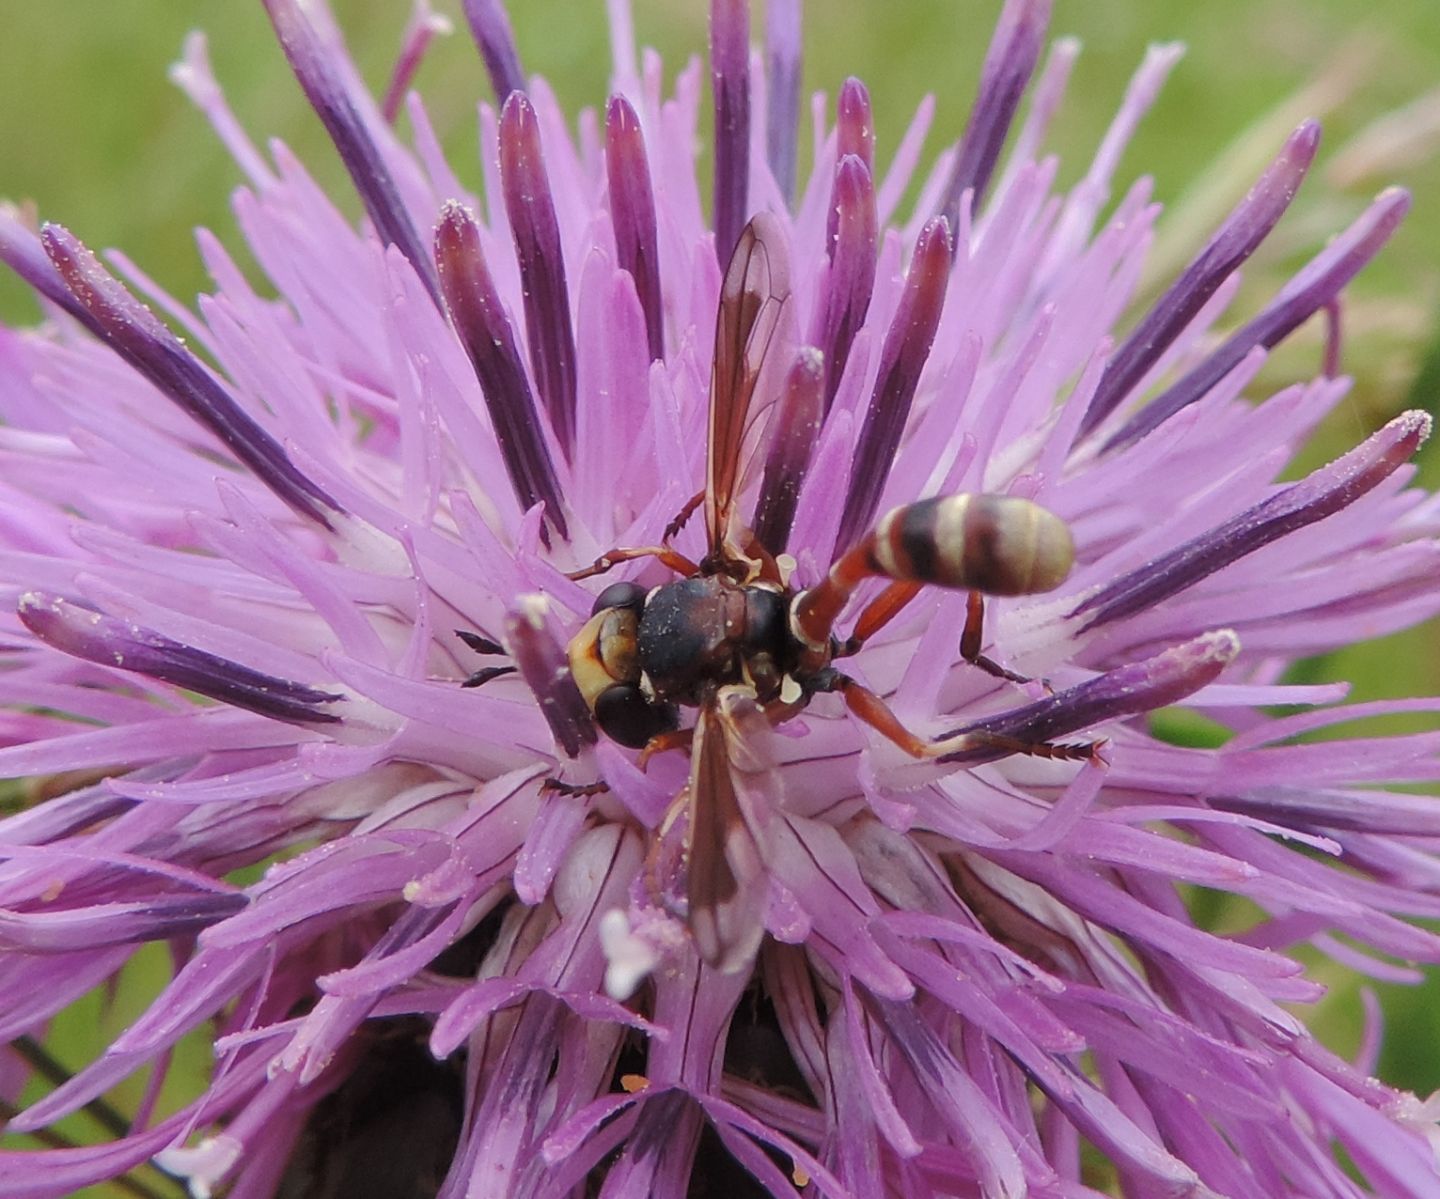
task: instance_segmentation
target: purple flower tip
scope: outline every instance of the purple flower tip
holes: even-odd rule
[[[1031,744],[1049,743],[1124,717],[1141,714],[1179,702],[1214,680],[1240,653],[1240,638],[1231,630],[1212,631],[1140,662],[1110,670],[1086,682],[1033,703],[963,725],[941,739],[974,738],[979,733]],[[940,761],[974,764],[1003,757],[1015,751],[986,745],[981,743],[943,756]]]
[[[655,204],[642,128],[636,111],[624,96],[612,96],[607,107],[606,164],[611,217],[619,266],[631,275],[646,323],[648,349],[652,361],[664,358],[664,324]]]
[[[72,656],[110,668],[132,672],[196,692],[226,704],[286,722],[304,724],[333,724],[342,718],[327,706],[343,696],[290,680],[278,678],[181,643],[131,622],[118,620],[56,596],[31,591],[19,597],[18,614],[21,622],[45,643]]]
[[[842,84],[837,103],[837,156],[841,159],[848,155],[855,155],[862,161],[868,171],[874,172],[874,142],[875,138],[869,93],[861,81],[851,76]]]
[[[524,92],[512,92],[503,106],[500,127],[500,163],[504,197],[519,262],[530,357],[538,390],[565,457],[573,456],[576,414],[575,346],[559,228],[543,157],[536,114]]]
[[[713,199],[716,254],[720,264],[727,263],[748,216],[750,101],[749,74],[749,0],[711,0],[711,67],[715,117],[715,142]]]
[[[443,206],[435,237],[435,258],[443,297],[455,330],[470,359],[481,386],[505,466],[516,495],[524,509],[543,502],[546,519],[562,538],[568,535],[559,485],[513,330],[486,262],[475,217],[461,203],[451,200]]]
[[[261,481],[293,509],[329,529],[329,517],[341,511],[337,502],[296,468],[285,451],[237,402],[227,390],[148,309],[102,267],[91,251],[64,227],[47,223],[40,232],[40,242],[70,294],[87,315],[86,323],[124,359],[180,407],[219,438]]]
[[[900,304],[886,336],[878,374],[857,441],[849,488],[840,523],[838,545],[845,548],[856,541],[876,512],[940,319],[951,265],[950,226],[943,216],[926,222],[915,247]]]
[[[525,77],[507,14],[501,0],[463,0],[463,9],[485,64],[497,101],[502,102],[513,93],[525,90]]]

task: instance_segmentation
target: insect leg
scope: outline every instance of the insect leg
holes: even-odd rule
[[[639,754],[636,764],[643,770],[654,755],[678,748],[688,748],[694,736],[694,727],[664,732],[650,738]]]
[[[702,489],[693,495],[667,525],[662,535],[662,542],[667,546],[683,528],[693,514],[705,500],[705,491]]]
[[[837,649],[836,656],[849,656],[857,653],[870,638],[894,618],[922,588],[923,584],[912,581],[897,581],[890,585],[864,608],[857,620],[852,633]]]
[[[698,566],[682,555],[667,546],[656,546],[612,549],[599,557],[588,567],[566,574],[570,580],[581,580],[605,573],[621,562],[647,557],[655,557],[674,572],[688,577],[699,573]]]
[[[983,594],[975,589],[968,593],[966,622],[963,629],[959,648],[963,660],[997,678],[1022,685],[1034,681],[1031,677],[1019,674],[1003,667],[982,652],[985,603]],[[1053,693],[1053,689],[1047,681],[1042,679],[1041,683],[1047,691]]]

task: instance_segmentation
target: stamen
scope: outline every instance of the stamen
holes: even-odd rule
[[[525,75],[519,59],[515,40],[502,0],[463,0],[463,8],[491,81],[497,102],[503,104],[513,92],[526,90]]]
[[[333,724],[342,719],[334,712],[320,706],[344,699],[340,694],[326,692],[299,682],[278,678],[184,644],[136,624],[106,616],[59,597],[31,591],[19,597],[18,618],[43,642],[72,656],[110,668],[134,672],[276,720],[298,724]]]
[[[656,215],[648,159],[639,118],[627,99],[618,95],[612,97],[607,110],[606,161],[611,215],[619,266],[631,275],[644,314],[651,361],[664,359],[664,332]]]
[[[439,304],[440,298],[430,261],[421,238],[404,207],[399,191],[381,152],[364,125],[316,32],[296,0],[264,0],[278,39],[302,89],[331,138],[382,241],[399,249]]]
[[[836,173],[829,216],[830,234],[827,245],[830,262],[824,305],[820,307],[816,341],[823,352],[826,366],[823,411],[828,415],[841,381],[855,337],[864,324],[872,296],[877,263],[877,213],[872,175],[861,157],[851,153],[841,160]]]
[[[790,534],[799,492],[805,478],[822,423],[822,390],[826,376],[823,354],[814,346],[801,347],[787,378],[785,390],[774,424],[753,525],[756,541],[773,555],[784,551]]]
[[[1078,685],[1019,708],[964,725],[945,735],[944,740],[981,732],[1029,744],[1051,743],[1104,722],[1148,712],[1177,702],[1214,680],[1240,652],[1239,638],[1232,630],[1221,630],[1205,634],[1141,662],[1114,669]],[[1006,756],[1007,750],[983,745],[942,756],[941,761],[974,764]]]
[[[544,717],[558,743],[570,758],[576,758],[584,746],[596,744],[598,736],[588,709],[571,672],[565,648],[549,627],[547,619],[548,605],[541,595],[522,596],[518,608],[505,617],[506,644],[521,676],[534,694]]]
[[[1082,632],[1145,609],[1195,584],[1211,574],[1279,538],[1336,513],[1370,491],[1411,458],[1430,431],[1431,419],[1426,413],[1414,409],[1399,416],[1347,454],[1296,483],[1289,485],[1220,525],[1108,584],[1077,607],[1071,615],[1090,614]]]
[[[977,214],[1020,102],[1036,66],[1050,16],[1051,0],[1008,0],[987,53],[976,100],[955,161],[940,210],[952,230],[958,230],[962,195],[968,190],[973,191],[971,211]]]
[[[509,320],[484,258],[474,217],[459,202],[449,200],[444,207],[435,234],[435,258],[445,305],[478,377],[512,486],[524,509],[544,502],[546,519],[562,537],[568,536],[558,481],[541,426],[540,419]]]
[[[1278,156],[1166,293],[1159,299],[1112,357],[1081,425],[1080,436],[1089,432],[1124,401],[1225,280],[1255,251],[1290,205],[1315,156],[1321,134],[1318,122],[1306,121],[1293,132]]]
[[[430,5],[430,0],[415,0],[415,6],[410,20],[402,35],[401,49],[394,67],[381,107],[382,114],[386,122],[393,125],[398,117],[400,106],[430,43],[436,35],[448,35],[453,28],[448,18],[434,12]]]
[[[717,260],[722,265],[728,262],[747,218],[750,123],[748,0],[711,0],[711,68],[715,115],[715,137],[713,211]]]
[[[793,206],[797,177],[797,147],[801,96],[802,8],[800,0],[766,0],[767,111],[767,159],[787,207]]]
[[[857,442],[849,488],[839,527],[837,550],[851,546],[874,516],[940,319],[951,263],[949,227],[942,216],[928,221],[918,239],[901,299],[883,348],[878,374]]]
[[[330,529],[329,515],[343,511],[335,500],[296,468],[282,447],[242,409],[232,395],[158,318],[102,267],[90,250],[62,226],[46,224],[39,238],[60,280],[83,312],[84,323],[151,383],[221,440],[275,495],[299,513]]]
[[[1410,195],[1402,189],[1386,189],[1362,216],[1304,267],[1260,315],[1230,337],[1221,347],[1163,394],[1150,402],[1103,445],[1105,453],[1138,441],[1183,408],[1204,396],[1257,346],[1270,350],[1313,314],[1331,302],[1356,273],[1376,255],[1400,223],[1410,206]]]
[[[560,234],[541,146],[537,118],[528,98],[523,92],[513,92],[505,102],[500,123],[499,150],[504,199],[519,263],[530,357],[538,390],[566,460],[573,457],[575,434],[576,379],[575,348]]]

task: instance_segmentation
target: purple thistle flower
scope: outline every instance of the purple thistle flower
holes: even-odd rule
[[[1,776],[30,780],[0,833],[0,1100],[50,1147],[0,1150],[0,1195],[65,1196],[153,1161],[199,1195],[686,1196],[706,1185],[775,1196],[1395,1198],[1440,1194],[1434,1109],[1323,1049],[1291,1010],[1321,994],[1291,951],[1304,946],[1387,980],[1440,960],[1440,808],[1397,787],[1440,779],[1440,732],[1303,739],[1380,713],[1440,710],[1434,698],[1346,706],[1344,686],[1287,682],[1290,663],[1440,613],[1440,501],[1411,485],[1429,418],[1407,412],[1299,481],[1280,475],[1348,385],[1332,368],[1266,396],[1251,384],[1270,350],[1336,297],[1390,237],[1409,199],[1387,191],[1256,314],[1225,312],[1237,271],[1286,212],[1317,151],[1318,125],[1308,121],[1146,313],[1129,312],[1158,212],[1142,180],[1101,220],[1116,160],[1174,56],[1147,59],[1093,167],[1068,194],[1040,150],[1075,47],[1041,67],[1049,2],[1007,0],[964,136],[918,184],[919,207],[892,223],[921,158],[917,132],[892,154],[875,137],[870,93],[850,79],[800,170],[800,3],[712,0],[713,218],[705,219],[693,150],[705,77],[692,67],[666,98],[654,56],[637,69],[625,0],[609,4],[617,38],[613,94],[577,140],[543,80],[526,74],[501,0],[465,0],[464,13],[496,98],[481,109],[485,203],[461,192],[412,94],[413,152],[389,128],[437,19],[421,2],[383,105],[365,93],[322,0],[266,0],[284,52],[342,157],[367,218],[347,222],[282,146],[262,157],[226,108],[197,38],[177,74],[247,175],[234,209],[267,288],[254,288],[215,237],[199,235],[214,287],[193,312],[147,288],[182,339],[69,231],[0,208],[0,256],[45,302],[40,328],[0,331]],[[730,251],[757,213],[767,281],[790,280],[762,317],[771,352],[756,368],[731,536],[793,593],[817,587],[852,545],[870,572],[835,627],[837,658],[768,705],[753,674],[718,689],[696,741],[641,758],[619,738],[592,675],[628,646],[625,615],[688,560],[717,577],[704,519],[677,522],[706,478],[713,338]],[[990,493],[1074,540],[1073,570],[995,550],[1064,580],[1044,595],[999,585],[983,604],[875,563],[945,556],[916,518],[872,539],[882,513],[953,493]],[[150,942],[167,946],[174,974],[97,1058],[69,1074],[41,1046],[52,1018],[111,980]],[[167,1116],[156,1111],[176,1046],[190,1037],[214,1054],[208,1083]],[[1225,737],[1215,749],[1170,744],[1146,716],[1175,705],[1206,715]],[[1187,885],[1245,898],[1248,926],[1221,934],[1192,916]],[[967,517],[952,556],[963,561],[1006,525]],[[53,1126],[85,1108],[110,1139],[81,1145]],[[689,910],[697,873],[717,876],[724,909]],[[106,1094],[148,1073],[140,1109],[122,1116]],[[722,956],[696,948],[740,921]],[[638,683],[623,702],[660,710]]]

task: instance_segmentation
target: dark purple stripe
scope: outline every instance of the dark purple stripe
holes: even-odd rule
[[[615,95],[610,101],[607,113],[606,162],[611,215],[619,265],[631,275],[645,320],[651,361],[664,358],[664,329],[656,215],[647,153],[638,116],[624,96]]]
[[[463,8],[493,86],[497,104],[503,104],[513,92],[525,90],[525,77],[519,58],[513,33],[501,0],[463,0]]]
[[[784,394],[771,436],[753,527],[758,543],[772,554],[782,553],[787,545],[799,496],[822,425],[822,391],[825,375],[823,355],[813,347],[802,347],[788,375]]]
[[[1256,348],[1271,349],[1319,309],[1331,303],[1346,284],[1379,252],[1409,210],[1410,196],[1401,189],[1389,189],[1348,230],[1318,254],[1260,315],[1229,338],[1221,347],[1163,394],[1150,402],[1105,443],[1102,452],[1110,452],[1136,442],[1184,408],[1202,398]]]
[[[566,460],[573,458],[576,420],[576,380],[575,347],[561,239],[534,111],[525,93],[516,92],[504,103],[499,134],[500,162],[504,199],[519,263],[530,358],[539,394]]]
[[[817,342],[825,356],[825,383],[823,413],[829,415],[857,333],[863,327],[872,296],[877,263],[878,221],[872,175],[857,155],[848,155],[839,162],[833,189],[830,216],[832,227],[828,248],[830,262]]]
[[[750,119],[748,0],[711,0],[711,68],[715,115],[715,148],[713,206],[717,262],[727,264],[747,220]]]
[[[1167,292],[1161,297],[1110,359],[1081,426],[1081,436],[1090,431],[1126,399],[1148,371],[1190,323],[1208,299],[1258,247],[1290,205],[1314,157],[1319,143],[1320,125],[1307,120],[1290,137],[1279,155]]]
[[[767,121],[767,160],[787,206],[793,205],[796,189],[798,136],[801,100],[802,13],[800,0],[766,0]]]
[[[379,150],[346,93],[329,55],[296,0],[263,0],[279,40],[300,85],[331,138],[382,241],[399,249],[416,271],[438,305],[441,299],[425,244],[406,211],[393,178]]]
[[[485,261],[475,220],[461,204],[452,201],[444,207],[435,235],[435,254],[444,301],[453,325],[476,371],[513,490],[525,509],[543,501],[546,520],[564,538],[568,534],[558,481],[513,331]]]
[[[952,231],[958,230],[961,198],[965,190],[974,190],[973,211],[978,212],[1016,112],[1036,66],[1050,16],[1051,0],[1009,0],[998,24],[983,67],[977,98],[964,133],[940,209]]]
[[[1141,611],[1197,583],[1222,568],[1288,534],[1340,511],[1382,482],[1411,457],[1428,433],[1431,419],[1422,412],[1407,412],[1391,422],[1349,453],[1166,554],[1117,579],[1087,598],[1071,615],[1088,615],[1085,630]]]
[[[850,481],[839,529],[837,549],[842,551],[854,544],[875,515],[941,315],[951,263],[948,226],[943,218],[933,218],[922,230],[913,255],[901,300],[884,344],[876,383],[867,407],[857,443]]]
[[[17,615],[40,640],[68,654],[105,667],[137,673],[270,718],[297,724],[333,724],[342,718],[327,707],[345,697],[291,680],[278,678],[184,644],[136,624],[110,617],[58,597],[31,593],[21,597]]]
[[[275,495],[294,510],[330,529],[329,517],[342,511],[337,502],[295,467],[283,448],[242,409],[231,394],[157,317],[102,267],[89,249],[60,225],[45,225],[40,240],[59,277],[85,316],[81,320],[120,356],[187,413],[216,435]]]

